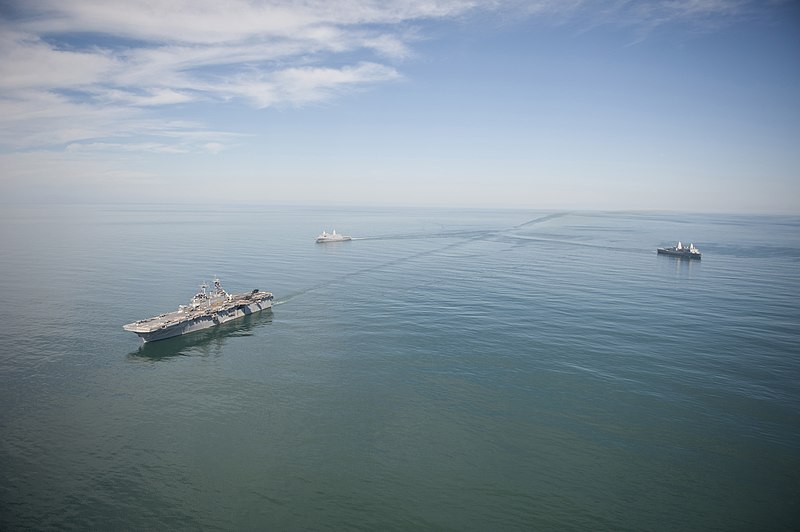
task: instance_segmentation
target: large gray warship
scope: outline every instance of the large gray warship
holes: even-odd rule
[[[124,330],[136,333],[146,342],[165,339],[212,327],[271,307],[273,299],[272,292],[263,292],[256,289],[250,292],[239,294],[229,294],[221,287],[219,279],[215,279],[213,292],[207,293],[208,286],[204,283],[200,287],[201,291],[194,296],[188,305],[180,305],[178,310],[134,322],[123,326]]]

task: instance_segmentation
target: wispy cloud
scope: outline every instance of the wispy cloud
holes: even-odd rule
[[[593,11],[592,23],[630,28],[638,41],[644,40],[652,33],[676,23],[685,24],[695,30],[712,30],[739,17],[751,15],[759,9],[759,2],[751,0],[616,0],[607,3]],[[585,2],[581,1],[582,7]]]
[[[405,23],[460,14],[474,7],[469,3],[445,0],[397,2],[390,5],[369,1],[253,2],[238,0],[223,3],[209,0],[166,0],[130,2],[44,0],[14,5],[0,23],[0,144],[11,150],[57,147],[76,142],[88,143],[111,138],[159,135],[156,109],[199,101],[238,102],[259,108],[323,102],[335,96],[373,84],[396,80],[402,77],[395,67],[384,62],[403,59],[410,54],[409,43],[415,32]],[[159,144],[131,142],[145,150]],[[222,143],[214,142],[216,152]]]
[[[597,3],[584,1],[458,0],[321,0],[291,1],[141,0],[134,2],[99,0],[40,0],[9,5],[0,23],[0,143],[7,150],[62,146],[78,142],[104,142],[113,137],[160,136],[158,109],[200,101],[235,102],[256,107],[299,106],[323,102],[343,93],[402,78],[396,62],[410,56],[419,33],[415,26],[426,21],[459,17],[481,12],[571,16],[588,11],[598,15]],[[743,9],[744,0],[690,0],[644,1],[621,0],[605,4],[603,20],[626,24],[659,25],[675,19],[727,15]],[[148,150],[152,143],[130,143]]]
[[[536,17],[548,24],[575,23],[575,27],[611,26],[629,31],[637,42],[676,22],[708,28],[759,10],[757,0],[432,0],[140,0],[13,0],[0,4],[0,168],[0,191],[45,188],[67,181],[87,187],[117,186],[137,191],[136,183],[168,184],[159,169],[173,163],[188,184],[194,175],[184,165],[187,153],[201,170],[208,161],[222,161],[250,139],[227,122],[210,122],[226,108],[250,108],[254,114],[271,107],[281,108],[320,105],[345,95],[404,79],[404,66],[424,52],[423,45],[433,22],[461,21],[450,29],[489,25],[500,32],[505,24]],[[200,107],[213,110],[206,119],[194,110]]]

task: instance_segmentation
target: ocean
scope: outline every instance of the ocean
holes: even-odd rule
[[[5,205],[0,212],[0,511],[1,530],[745,530],[800,529],[800,217],[601,212],[330,207],[139,205]],[[216,275],[228,291],[272,290],[274,309],[205,331],[146,345],[121,325],[178,308]],[[656,255],[655,247],[693,242],[704,252],[701,262]],[[324,229],[354,236],[351,242],[315,245],[313,238]]]

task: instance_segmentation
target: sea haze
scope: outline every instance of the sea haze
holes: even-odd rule
[[[623,213],[360,208],[73,205],[4,207],[0,213],[0,343],[0,529],[467,530],[789,530],[800,520],[800,218]],[[228,291],[270,290],[276,296],[274,309],[208,331],[145,345],[121,325],[177,308],[216,275]],[[656,255],[655,247],[676,244],[694,242],[704,254],[701,262]],[[351,242],[315,245],[313,238],[324,229],[354,236]]]

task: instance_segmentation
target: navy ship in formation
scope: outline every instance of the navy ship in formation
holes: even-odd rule
[[[675,247],[657,248],[657,253],[692,259],[701,259],[702,255],[699,249],[695,247],[693,243],[690,243],[688,247],[684,246],[680,240]]]
[[[200,291],[191,300],[188,305],[180,305],[178,310],[139,320],[123,326],[124,330],[135,333],[145,342],[161,340],[216,326],[272,307],[273,293],[255,289],[250,292],[237,294],[228,294],[221,286],[219,279],[215,278],[213,291],[209,293],[206,283],[201,284]],[[657,248],[657,253],[692,259],[700,259],[702,255],[692,242],[687,248],[679,241],[675,247]],[[349,241],[351,237],[339,234],[335,230],[331,233],[324,232],[315,239],[317,243]]]
[[[352,236],[337,234],[335,228],[331,234],[324,230],[316,239],[316,243],[322,243],[337,242],[348,241],[352,240]]]
[[[253,313],[271,308],[273,300],[272,293],[255,289],[248,293],[228,294],[221,286],[219,279],[215,278],[213,291],[208,293],[208,286],[203,282],[199,291],[191,300],[188,305],[180,305],[177,310],[123,325],[123,330],[136,333],[145,343],[174,337],[217,326]],[[334,229],[332,233],[324,231],[316,239],[316,243],[339,242],[352,240],[350,236],[338,234]]]
[[[188,305],[180,305],[178,310],[134,322],[123,326],[124,330],[135,333],[145,342],[161,340],[216,326],[272,307],[273,294],[255,289],[250,292],[235,294],[229,294],[221,287],[219,279],[214,279],[214,291],[208,293],[208,286],[203,282],[199,291],[191,300]]]

